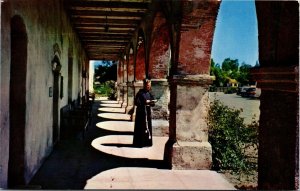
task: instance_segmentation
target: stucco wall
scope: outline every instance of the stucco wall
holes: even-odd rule
[[[8,155],[8,151],[9,139],[6,138],[9,136],[9,127],[8,129],[9,121],[9,117],[8,113],[9,107],[8,103],[9,89],[9,76],[4,74],[9,72],[9,68],[10,57],[6,56],[10,53],[8,49],[3,48],[9,46],[9,35],[6,31],[8,30],[3,26],[8,26],[10,16],[4,15],[2,10],[1,13],[1,50],[0,79],[1,90],[0,91],[0,151],[1,155],[0,166],[0,187],[5,189],[7,182],[7,177]],[[8,7],[1,4],[1,10]]]
[[[82,88],[81,81],[81,74],[82,64],[86,60],[85,55],[80,46],[77,37],[73,34],[71,26],[62,6],[62,2],[58,0],[51,1],[45,0],[32,0],[28,1],[20,0],[11,0],[2,2],[1,21],[1,89],[1,111],[0,118],[1,122],[0,129],[0,145],[1,150],[0,171],[0,187],[4,189],[7,185],[7,176],[9,149],[9,92],[10,70],[10,19],[15,15],[19,15],[23,20],[26,27],[28,42],[28,48],[26,90],[26,106],[25,143],[25,180],[28,182],[41,165],[44,159],[48,156],[52,149],[52,111],[53,97],[49,97],[49,87],[53,87],[53,75],[51,62],[54,57],[55,51],[53,45],[58,44],[58,55],[62,66],[61,73],[59,77],[64,76],[63,87],[64,97],[59,99],[59,108],[67,105],[68,71],[67,67],[68,61],[68,47],[71,43],[73,47],[73,83],[72,100],[76,99]]]

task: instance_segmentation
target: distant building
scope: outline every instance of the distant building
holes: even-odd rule
[[[238,83],[237,80],[233,79],[229,79],[228,86],[229,87],[238,87]]]

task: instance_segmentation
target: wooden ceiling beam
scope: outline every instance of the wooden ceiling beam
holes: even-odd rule
[[[111,11],[93,10],[71,10],[70,12],[72,16],[97,16],[101,15],[110,17],[111,16],[128,17],[142,17],[144,16],[144,12],[132,12],[126,11],[128,12],[122,11]]]
[[[89,55],[89,58],[92,60],[119,60],[117,59],[121,56],[118,54],[103,54],[99,55]]]
[[[81,31],[88,31],[86,32],[93,31],[105,31],[105,27],[100,27],[101,26],[97,27],[74,27],[77,29]],[[134,31],[136,29],[134,28],[119,28],[111,27],[108,23],[108,27],[109,31],[114,32],[129,32],[129,33]]]
[[[131,37],[125,36],[120,37],[114,36],[110,36],[106,35],[106,36],[99,35],[97,36],[86,36],[82,37],[82,39],[87,40],[124,40],[128,41],[132,38]]]
[[[103,33],[108,35],[110,32],[116,34],[133,34],[134,30],[115,30],[112,28],[108,28],[108,31],[105,31],[105,29],[77,29],[80,34],[83,32],[87,32],[85,33],[92,32],[97,32],[100,33],[98,34]]]
[[[125,8],[129,9],[132,8],[136,8],[147,9],[149,3],[145,2],[124,1],[79,1],[69,0],[68,3],[69,7],[71,7],[71,9],[78,7],[82,7],[86,8],[91,7],[100,7],[113,9],[114,8]]]
[[[76,31],[83,46],[87,52],[89,59],[100,60],[106,59],[107,60],[118,60],[120,56],[124,51],[132,38],[136,30],[147,11],[152,0],[63,0],[65,8],[69,16],[75,31]]]
[[[83,31],[79,32],[78,30],[78,34],[82,36],[82,35],[86,36],[87,35],[105,35],[114,36],[118,35],[123,36],[121,35],[132,36],[133,34],[134,33],[119,32],[120,33],[106,32],[96,31],[92,31],[86,32],[88,31]]]
[[[120,40],[108,39],[94,39],[96,40],[92,39],[82,39],[82,42],[86,42],[84,43],[91,42],[95,42],[99,43],[97,42],[103,43],[107,42],[108,43],[128,43],[128,40],[122,40],[124,39]]]
[[[125,46],[129,43],[128,42],[124,43],[126,42],[117,42],[113,43],[109,42],[88,42],[90,43],[85,43],[85,45],[102,45],[100,46],[107,45],[120,45]]]
[[[118,49],[123,48],[124,48],[124,45],[116,45],[110,44],[112,45],[102,46],[97,44],[97,45],[90,44],[86,44],[86,46],[84,47],[89,48],[104,48],[102,47],[109,48],[120,48]]]
[[[124,19],[114,19],[98,18],[73,18],[72,20],[76,26],[76,24],[86,24],[88,24],[86,23],[93,24],[106,23],[121,24],[138,25],[139,21],[140,20]]]
[[[75,29],[76,28],[81,27],[103,27],[107,24],[105,23],[78,23],[74,24]],[[109,23],[109,26],[116,28],[135,28],[138,26],[135,24],[123,24]]]
[[[132,36],[132,34],[130,33],[126,33],[122,34],[118,33],[103,33],[99,32],[101,33],[91,32],[87,32],[81,31],[83,32],[77,33],[83,35],[87,37],[92,37],[107,38],[131,38]]]

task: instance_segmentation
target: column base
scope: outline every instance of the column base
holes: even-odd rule
[[[212,163],[212,148],[209,142],[192,142],[178,141],[172,145],[169,141],[166,143],[165,150],[165,155],[164,159],[167,163],[171,169],[182,170],[192,170],[190,169],[196,170],[211,169]]]
[[[127,105],[125,109],[125,113],[128,114],[132,115],[134,111],[134,106],[132,105]]]
[[[122,108],[126,108],[127,106],[127,102],[122,102],[121,107]]]
[[[169,135],[169,121],[160,119],[156,120],[158,119],[152,119],[152,135],[155,136],[164,137],[168,137]]]

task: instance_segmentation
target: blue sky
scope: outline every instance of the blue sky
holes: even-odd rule
[[[221,64],[225,58],[238,59],[240,64],[244,62],[251,65],[255,65],[258,58],[258,44],[257,21],[254,0],[243,0],[245,1],[237,0],[222,0],[218,15],[217,20],[213,43],[211,56],[215,62]]]

